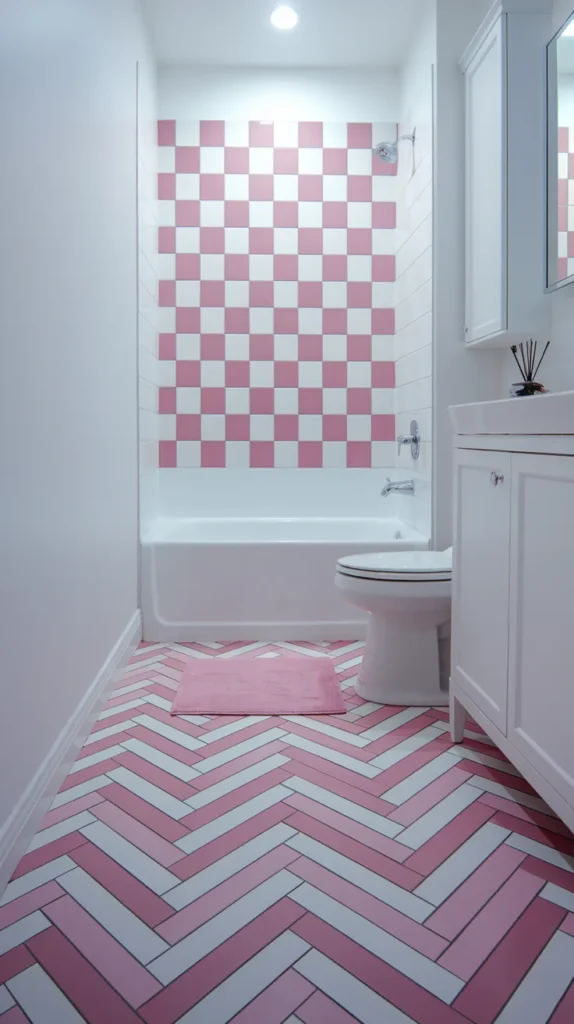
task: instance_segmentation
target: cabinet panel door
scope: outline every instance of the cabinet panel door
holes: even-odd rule
[[[509,535],[510,529],[510,456],[506,453],[465,450],[457,450],[455,457],[455,527],[454,536],[452,676],[484,713],[502,732],[506,734],[508,666]],[[496,483],[492,473],[502,478]]]
[[[525,756],[566,799],[574,805],[574,487],[574,458],[565,456],[515,455],[512,459],[512,493],[509,685],[509,737]]]
[[[465,73],[466,139],[466,339],[468,343],[497,334],[507,328],[507,251],[505,198],[507,171],[506,108],[506,18],[503,14],[486,38]]]

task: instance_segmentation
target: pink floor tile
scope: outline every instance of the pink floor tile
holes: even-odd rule
[[[128,1003],[131,1007],[136,1008],[154,996],[163,986],[140,964],[106,931],[68,895],[45,908],[45,913],[73,945],[102,975],[106,980]]]
[[[126,839],[164,867],[168,867],[183,858],[185,854],[176,847],[143,824],[112,803],[104,802],[93,809],[94,815],[109,826],[117,833]]]
[[[174,913],[169,905],[104,853],[90,843],[71,852],[71,856],[73,860],[137,916],[151,928],[155,927]]]
[[[399,707],[379,707],[360,717],[365,703],[350,687],[344,691],[345,716],[320,716],[307,724],[273,716],[250,726],[239,716],[209,716],[198,726],[147,702],[127,711],[116,710],[148,693],[171,702],[183,669],[194,657],[285,657],[294,652],[333,658],[342,682],[356,677],[363,646],[343,640],[324,644],[230,643],[139,646],[128,673],[116,677],[107,705],[115,714],[94,724],[94,740],[79,752],[76,763],[101,751],[102,761],[66,777],[62,793],[104,776],[108,784],[47,812],[40,827],[65,827],[74,816],[88,811],[98,823],[86,832],[95,839],[103,822],[110,851],[107,855],[77,830],[24,855],[14,873],[22,894],[0,908],[0,949],[5,928],[27,928],[43,915],[52,926],[0,956],[0,985],[38,961],[87,1024],[177,1024],[192,1010],[199,1024],[204,1007],[197,1005],[246,964],[241,991],[226,1017],[242,1024],[281,1024],[292,1017],[306,1024],[344,1024],[370,1016],[357,1002],[356,1018],[337,1004],[336,993],[316,990],[288,961],[279,960],[261,992],[249,961],[280,937],[277,949],[288,949],[295,933],[415,1024],[493,1024],[558,928],[574,942],[574,914],[539,896],[548,881],[574,895],[574,872],[543,860],[554,852],[574,856],[574,837],[556,817],[486,792],[416,850],[385,834],[330,807],[333,796],[408,828],[473,775],[497,782],[519,795],[533,792],[524,780],[503,770],[506,758],[476,732],[463,746],[499,761],[499,769],[465,758],[400,806],[385,799],[386,792],[453,747],[447,731],[371,779],[343,765],[364,765],[434,722],[448,721],[446,709],[433,709],[358,748],[346,741],[397,715]],[[386,882],[416,896],[420,882],[440,868],[438,879],[447,877],[442,866],[488,821],[540,845],[536,857],[503,843],[420,923],[331,870],[333,852],[378,877],[383,896]],[[400,943],[408,976],[345,935],[346,909]],[[307,911],[285,893],[284,882],[310,887],[340,905],[341,931]],[[77,865],[113,898],[84,906],[65,890],[59,875]],[[426,989],[431,967],[459,977],[461,990],[450,1007]],[[167,757],[193,769],[194,778],[188,783],[123,746],[130,739],[147,744],[149,758]],[[155,976],[153,963],[167,946],[176,946],[182,974],[166,986]],[[244,846],[280,824],[278,846],[242,868]],[[243,806],[279,784],[285,787],[284,800],[241,822]],[[197,898],[177,912],[169,903],[178,885],[200,874]],[[267,909],[229,937],[241,898],[249,908],[258,898]],[[574,985],[553,1013],[552,1024],[572,1024]],[[254,742],[277,725],[283,738],[234,757],[246,740]],[[213,732],[233,723],[234,732],[191,750],[175,740],[210,739]],[[188,855],[175,844],[205,828],[205,844]],[[253,779],[262,761],[281,752],[282,766]],[[25,1024],[24,1009],[16,1005],[1,1017],[8,1024]],[[303,779],[317,787],[312,797],[291,790],[291,779]],[[109,775],[119,766],[132,772],[130,790]],[[186,801],[196,794],[210,794],[216,797],[196,811]],[[219,755],[230,759],[219,767],[201,773],[204,759]],[[304,737],[314,744],[314,755],[291,744],[291,737]],[[169,739],[148,726],[156,723],[174,730]],[[309,727],[323,723],[337,730],[332,736]],[[307,857],[309,838],[322,845]],[[118,696],[113,692],[132,685],[136,688]],[[117,721],[119,732],[102,736]],[[90,881],[77,873],[87,893]],[[249,781],[236,782],[242,771]],[[147,715],[147,727],[136,720]]]
[[[0,908],[0,931],[15,922],[41,908],[52,901],[66,894],[55,881],[51,881],[12,901]]]
[[[402,844],[398,843],[374,830],[355,821],[300,794],[296,794],[284,802],[315,820],[324,824],[346,835],[352,833],[353,839],[367,847],[380,853],[401,864],[409,856],[410,850]]]
[[[460,770],[458,766],[455,766],[396,809],[389,816],[392,820],[405,826],[410,825],[439,802],[470,778],[470,773]]]
[[[294,1013],[297,1009],[314,991],[314,987],[294,970],[289,970],[276,981],[234,1018],[235,1024],[282,1024],[290,1013]]]
[[[543,881],[518,869],[499,891],[497,899],[487,904],[474,919],[464,932],[441,957],[440,964],[464,980],[469,980],[475,972],[543,887]]]
[[[79,1010],[85,1020],[91,1024],[101,1024],[106,1021],[112,1021],[116,1024],[136,1024],[138,1018],[136,1014],[77,949],[56,927],[52,927],[28,940],[29,948],[36,959],[61,989],[65,995]]]

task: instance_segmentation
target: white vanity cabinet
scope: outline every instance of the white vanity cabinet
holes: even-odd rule
[[[545,150],[545,44],[551,34],[548,3],[544,0],[504,0],[495,4],[460,60],[465,92],[465,324],[461,326],[467,346],[500,347],[528,336],[546,336],[548,325],[548,302],[544,290],[545,214],[544,210],[545,178],[544,158]]]
[[[451,681],[451,723],[455,738],[460,741],[467,710],[561,818],[574,830],[574,393],[570,413],[558,426],[573,433],[513,434],[512,416],[525,413],[522,403],[543,402],[552,410],[552,397],[487,403],[482,408],[500,419],[499,433],[457,433],[455,439],[455,485],[453,601]],[[472,410],[481,411],[477,404],[452,410],[456,430],[472,428]],[[503,433],[506,412],[512,418]]]

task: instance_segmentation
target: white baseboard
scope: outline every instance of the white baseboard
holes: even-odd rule
[[[181,623],[173,624],[156,620],[151,622],[144,619],[144,640],[152,642],[251,641],[306,641],[313,642],[343,640],[360,640],[366,638],[368,625],[366,620],[284,622],[253,622]]]
[[[99,711],[100,703],[116,675],[141,639],[141,614],[139,609],[130,620],[79,704],[57,738],[48,754],[38,769],[0,832],[0,895],[18,862],[27,849],[40,823],[64,780],[77,753],[83,744]]]

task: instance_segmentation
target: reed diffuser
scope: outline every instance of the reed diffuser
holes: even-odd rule
[[[527,342],[521,342],[520,346],[512,345],[511,350],[522,377],[522,382],[510,385],[510,397],[518,397],[531,396],[546,392],[546,388],[535,380],[550,343],[548,340],[540,358],[537,363],[537,343],[531,339]]]

